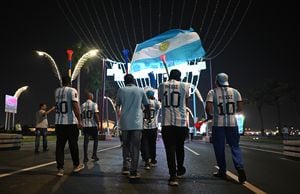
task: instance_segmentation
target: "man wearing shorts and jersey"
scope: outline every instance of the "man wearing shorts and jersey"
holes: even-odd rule
[[[100,159],[97,157],[98,139],[98,129],[100,120],[99,119],[99,112],[97,103],[93,102],[93,94],[89,92],[87,94],[87,100],[81,106],[81,112],[83,128],[84,140],[84,147],[83,145],[84,151],[84,163],[88,162],[88,154],[87,154],[89,139],[90,135],[92,137],[94,141],[93,148],[93,153],[91,158],[95,161],[97,161]]]
[[[238,178],[240,183],[246,182],[246,177],[243,165],[242,156],[241,151],[239,147],[239,137],[238,128],[235,116],[235,114],[241,112],[243,103],[242,98],[239,91],[229,86],[228,75],[224,73],[219,73],[216,77],[216,88],[208,92],[206,100],[206,111],[208,118],[212,118],[212,141],[219,170],[213,176],[221,178],[226,178],[226,170],[225,147],[225,138],[230,147],[232,155],[232,159],[235,167],[238,173]]]
[[[180,81],[181,73],[178,69],[173,69],[170,73],[169,80],[163,83],[159,86],[158,94],[162,104],[162,136],[166,152],[167,162],[168,165],[170,178],[168,184],[171,186],[177,186],[178,184],[177,178],[181,178],[185,174],[186,170],[184,166],[184,143],[186,136],[188,132],[187,124],[186,105],[186,101],[189,96],[189,85],[185,83]]]
[[[84,168],[84,165],[79,163],[79,155],[78,142],[79,130],[82,126],[82,123],[80,113],[77,90],[71,87],[71,80],[69,76],[62,77],[62,87],[56,89],[55,94],[56,107],[55,126],[56,134],[57,138],[56,143],[56,157],[57,167],[58,171],[57,176],[64,176],[64,150],[67,140],[68,142],[70,151],[73,163],[74,169],[73,167],[73,172],[78,172]]]

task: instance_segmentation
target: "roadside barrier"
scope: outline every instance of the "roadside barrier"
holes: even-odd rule
[[[300,158],[300,140],[283,140],[283,155],[287,156],[292,157]]]
[[[0,134],[0,150],[9,149],[20,149],[22,141],[23,138],[21,134],[7,134],[3,133],[5,134]]]

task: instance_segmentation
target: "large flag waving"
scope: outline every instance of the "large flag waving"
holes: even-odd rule
[[[130,72],[132,73],[147,69],[153,69],[164,68],[164,67],[161,61],[160,56],[165,55],[169,66],[196,59],[201,58],[206,54],[202,46],[199,35],[191,29],[189,30],[174,29],[163,33],[148,40],[142,43],[136,45],[135,51],[132,58]]]

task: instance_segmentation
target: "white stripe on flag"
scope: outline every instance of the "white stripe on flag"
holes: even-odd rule
[[[190,33],[185,32],[187,33],[182,33],[172,38],[168,39],[167,39],[164,41],[163,42],[169,42],[169,46],[167,50],[165,51],[161,51],[159,48],[159,47],[162,42],[159,43],[154,45],[150,47],[145,48],[139,51],[134,53],[132,60],[132,63],[137,60],[153,58],[159,57],[164,54],[169,52],[180,47],[187,45],[198,40],[200,41],[200,38],[196,32],[188,32]],[[139,46],[138,44],[137,48]]]

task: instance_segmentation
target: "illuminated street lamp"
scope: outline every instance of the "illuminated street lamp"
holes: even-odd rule
[[[54,60],[48,53],[41,51],[36,51],[39,56],[44,56],[50,61],[53,71],[55,75],[59,80],[60,84],[60,86],[62,86],[62,82],[60,73],[56,64]]]
[[[7,95],[8,99],[6,99],[6,106],[5,110],[6,114],[5,123],[5,129],[9,129],[11,128],[10,125],[11,121],[10,123],[11,113],[12,115],[12,128],[15,128],[14,127],[15,119],[15,115],[17,111],[17,102],[19,97],[23,92],[27,90],[28,86],[23,86],[16,90],[14,96],[8,96]]]
[[[80,73],[81,69],[84,65],[86,61],[90,58],[97,56],[97,53],[100,51],[97,49],[93,49],[95,50],[91,50],[86,53],[80,58],[75,66],[74,70],[71,77],[71,82],[77,78],[78,76],[77,83],[78,99],[80,103]]]

